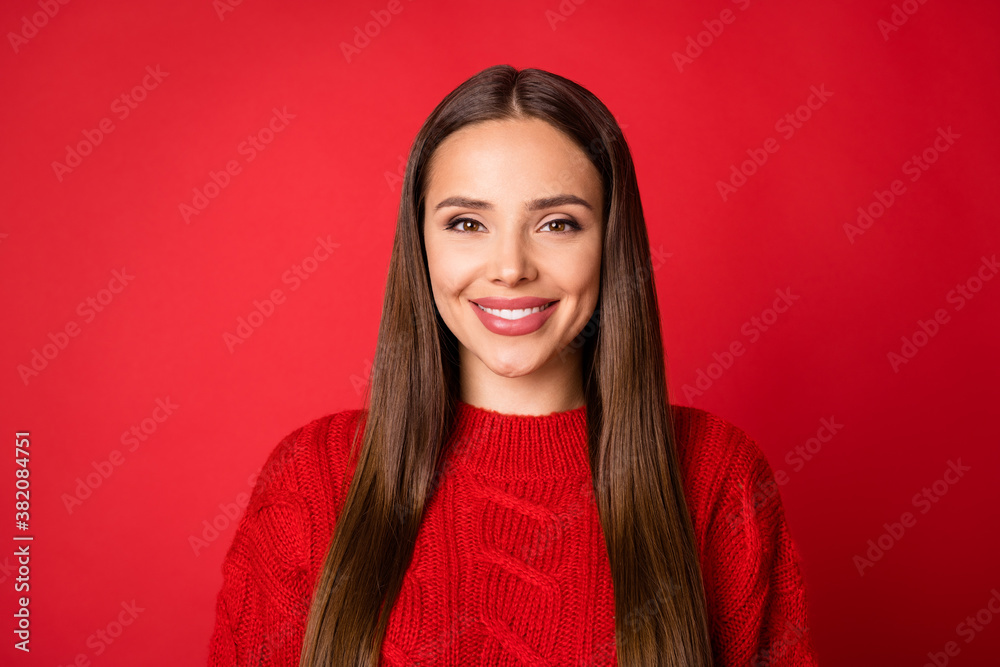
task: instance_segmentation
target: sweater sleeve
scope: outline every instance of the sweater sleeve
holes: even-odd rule
[[[217,596],[215,625],[210,643],[209,666],[284,665],[297,667],[311,596],[311,584],[307,571],[310,537],[307,508],[299,488],[296,471],[304,444],[304,426],[286,437],[271,453],[260,471],[250,499],[222,564],[223,584]]]
[[[708,602],[713,625],[713,647],[717,667],[742,667],[815,666],[817,662],[807,615],[807,595],[797,548],[789,533],[779,489],[771,467],[757,443],[733,426],[732,446],[709,531],[709,562],[710,572],[706,573]]]

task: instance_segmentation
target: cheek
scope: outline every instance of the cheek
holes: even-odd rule
[[[583,249],[559,263],[558,272],[552,274],[558,276],[564,290],[568,293],[576,295],[581,301],[587,301],[595,299],[599,289],[601,252],[599,248]]]
[[[464,289],[468,282],[469,269],[461,263],[461,258],[443,252],[429,244],[427,248],[428,269],[435,300],[439,303],[439,308],[455,307],[453,303],[458,294]]]
[[[441,248],[435,243],[432,240],[428,239],[425,244],[428,272],[434,294],[436,298],[439,291],[443,291],[448,280],[448,265],[447,258],[443,256]]]

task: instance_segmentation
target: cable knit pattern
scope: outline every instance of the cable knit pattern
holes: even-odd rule
[[[594,666],[616,664],[613,591],[610,568],[593,493],[587,449],[585,407],[541,416],[501,414],[459,402],[456,424],[442,460],[400,594],[392,610],[381,654],[382,666],[426,665]],[[692,519],[705,584],[715,666],[816,665],[807,616],[807,601],[799,556],[788,530],[771,468],[757,444],[733,424],[696,408],[672,406],[685,496]],[[210,644],[210,665],[268,665],[297,666],[313,587],[318,577],[358,459],[348,453],[353,428],[366,422],[362,410],[345,410],[313,421],[282,440],[268,458],[222,566],[224,581],[216,602],[216,621]]]

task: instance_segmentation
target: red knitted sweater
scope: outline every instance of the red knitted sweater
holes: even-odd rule
[[[459,402],[456,426],[427,508],[401,592],[392,611],[382,650],[382,665],[616,665],[613,590],[607,553],[593,495],[586,440],[586,407],[540,416],[500,414]],[[767,460],[755,442],[733,425],[700,409],[672,406],[686,500],[692,520],[702,569],[715,667],[817,664],[807,620],[807,600],[798,554],[787,528],[782,503]],[[297,667],[311,599],[358,457],[348,458],[350,434],[363,411],[345,410],[316,420],[290,434],[270,453],[222,566],[224,581],[216,603],[216,622],[210,645],[210,665],[277,665]]]

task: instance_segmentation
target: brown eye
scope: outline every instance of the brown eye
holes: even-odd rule
[[[479,230],[474,228],[470,230],[467,225],[473,226],[483,224],[476,220],[468,218],[459,218],[449,223],[445,228],[447,230],[453,229],[460,233],[474,232]]]
[[[581,229],[581,226],[573,220],[565,219],[557,219],[546,222],[545,225],[551,225],[550,230],[556,233],[564,233],[570,230],[577,230]]]

